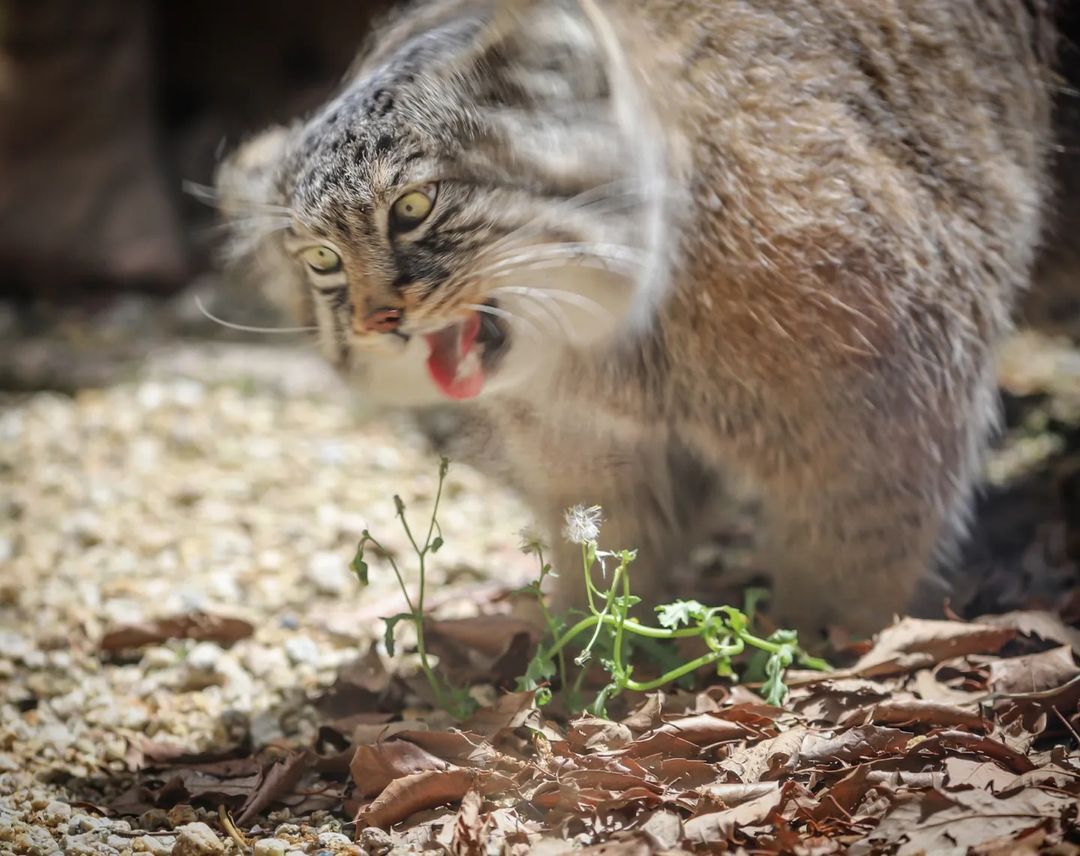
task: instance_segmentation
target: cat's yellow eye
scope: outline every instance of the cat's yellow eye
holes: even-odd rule
[[[314,246],[304,250],[299,254],[301,259],[313,270],[318,273],[325,274],[335,273],[341,269],[342,265],[341,257],[333,250],[325,246]]]
[[[436,189],[434,185],[429,185],[422,189],[414,190],[403,195],[396,200],[391,208],[392,224],[398,231],[404,231],[416,227],[428,217],[434,205]]]

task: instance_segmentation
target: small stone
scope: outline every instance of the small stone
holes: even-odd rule
[[[169,809],[167,816],[169,824],[173,829],[176,829],[184,824],[196,822],[198,817],[193,807],[187,804],[179,804]]]
[[[383,830],[370,827],[361,830],[359,838],[360,847],[372,856],[383,856],[391,850],[393,846],[393,841],[390,835]]]
[[[315,665],[319,659],[319,647],[312,639],[306,636],[297,636],[286,640],[284,647],[286,654],[294,665],[306,664]]]
[[[284,856],[288,849],[288,844],[280,839],[262,839],[254,843],[252,856]]]
[[[135,839],[132,843],[132,850],[136,853],[148,853],[154,856],[171,856],[176,839],[174,836],[162,836],[144,835]]]
[[[68,823],[67,832],[70,835],[78,835],[96,830],[103,825],[104,821],[89,815],[80,814],[73,817]]]
[[[66,803],[58,801],[50,801],[41,811],[41,819],[44,824],[50,827],[60,826],[69,822],[72,815],[72,809],[70,805]]]
[[[172,851],[172,856],[213,856],[217,854],[225,853],[225,846],[215,833],[205,823],[195,822],[184,825],[178,829],[179,834]]]
[[[139,817],[139,828],[149,831],[156,831],[172,828],[173,824],[170,821],[168,813],[162,809],[155,808],[142,813]]]
[[[308,564],[307,575],[309,580],[319,594],[335,596],[344,594],[354,583],[353,577],[341,556],[335,553],[325,551],[314,554]]]
[[[341,848],[350,846],[352,842],[348,836],[337,832],[323,832],[318,835],[318,846],[329,849],[332,851],[340,850]]]

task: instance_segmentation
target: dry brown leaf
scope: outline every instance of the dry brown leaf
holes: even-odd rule
[[[831,733],[809,733],[805,735],[797,752],[790,764],[794,769],[822,764],[846,763],[901,753],[912,739],[911,735],[900,730],[872,725],[865,725]]]
[[[313,766],[314,758],[310,752],[298,752],[292,754],[263,770],[258,783],[247,798],[239,811],[236,821],[240,826],[248,826],[265,809],[293,792],[302,777]]]
[[[625,748],[614,754],[630,757],[645,757],[658,753],[663,753],[673,757],[692,758],[701,756],[701,748],[694,743],[675,734],[657,729],[634,741]]]
[[[910,750],[920,755],[935,754],[945,754],[955,752],[968,752],[984,756],[998,761],[1015,773],[1023,773],[1034,769],[1034,765],[1025,755],[994,739],[965,732],[951,730],[938,732],[923,738],[916,738],[911,741]]]
[[[452,834],[449,850],[453,856],[482,856],[486,851],[488,825],[488,818],[482,815],[483,798],[477,790],[470,790],[463,797],[452,828]]]
[[[1080,656],[1080,630],[1069,626],[1057,615],[1051,612],[1034,610],[1023,610],[997,615],[983,616],[975,620],[980,624],[1013,629],[1025,635],[1037,637],[1047,641],[1071,647],[1076,654]]]
[[[450,642],[493,658],[503,654],[517,636],[524,635],[536,642],[540,634],[536,625],[523,619],[503,614],[492,614],[458,619],[444,620],[425,619],[425,638],[431,643]]]
[[[748,783],[776,777],[799,750],[805,736],[810,732],[806,726],[796,726],[783,733],[752,745],[736,747],[728,756],[719,762],[720,767]]]
[[[726,809],[697,816],[686,821],[684,825],[685,840],[693,846],[716,845],[733,841],[736,832],[743,827],[766,823],[778,814],[784,797],[783,788],[776,786],[760,796]]]
[[[370,797],[379,794],[395,779],[425,771],[443,771],[450,766],[447,762],[408,740],[395,739],[357,747],[350,766],[350,773],[361,797]]]
[[[124,626],[106,633],[99,644],[102,651],[111,652],[160,643],[173,639],[185,639],[215,642],[225,647],[254,634],[254,625],[241,619],[211,615],[200,611],[187,614],[165,617],[143,623]]]
[[[904,618],[882,631],[876,638],[874,646],[847,673],[866,676],[896,674],[951,658],[976,653],[995,653],[1016,633],[1011,629],[981,624]]]
[[[360,810],[355,819],[359,828],[368,827],[387,828],[419,811],[460,801],[470,790],[476,788],[482,795],[505,791],[513,787],[512,781],[496,774],[459,768],[450,768],[441,770],[429,770],[412,774],[392,781],[375,800]]]
[[[566,741],[578,751],[595,751],[604,752],[622,749],[633,741],[633,735],[630,728],[622,723],[589,716],[574,720],[566,733]]]
[[[1031,655],[993,661],[990,665],[989,687],[994,693],[1035,693],[1056,689],[1063,686],[1080,674],[1080,670],[1075,663],[1072,649],[1066,646]]]
[[[959,727],[981,730],[985,729],[987,724],[984,718],[976,712],[945,703],[912,699],[891,699],[880,702],[861,710],[852,711],[844,716],[839,722],[841,726],[870,722],[889,725],[908,725],[917,724],[930,726]]]
[[[995,762],[979,761],[964,757],[952,756],[944,760],[945,783],[948,790],[964,787],[986,789],[997,792],[1016,780],[1016,775]]]
[[[655,755],[639,759],[640,766],[670,788],[691,789],[715,781],[719,772],[716,766],[703,760]]]
[[[704,713],[677,718],[666,721],[651,732],[646,733],[636,744],[659,734],[669,734],[699,746],[705,746],[738,740],[751,736],[757,736],[757,732],[742,723],[729,720],[719,713]]]
[[[539,724],[540,716],[535,704],[535,691],[502,694],[494,706],[479,709],[464,725],[464,729],[494,740],[501,732],[512,730],[529,723]]]
[[[1003,839],[1020,837],[1058,821],[1068,811],[1075,808],[1075,798],[1028,789],[1006,797],[998,797],[983,789],[954,790],[947,794],[937,791],[913,794],[898,794],[879,826],[850,849],[852,856],[875,853],[883,842],[904,842],[895,852],[899,854],[966,854],[970,848]]]

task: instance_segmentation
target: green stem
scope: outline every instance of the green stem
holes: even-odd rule
[[[633,691],[646,692],[656,689],[674,681],[698,669],[716,662],[730,655],[718,652],[709,652],[677,668],[670,671],[651,681],[639,682],[628,678],[625,682],[625,688]]]

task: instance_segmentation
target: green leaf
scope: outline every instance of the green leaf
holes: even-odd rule
[[[660,625],[668,629],[676,629],[682,624],[689,625],[703,619],[706,613],[706,608],[699,602],[692,600],[681,600],[655,607]]]
[[[369,584],[369,566],[364,560],[364,550],[366,541],[362,539],[358,545],[356,553],[349,567],[356,575],[361,585],[366,586]]]
[[[432,541],[430,547],[430,552],[435,553],[443,546],[444,542],[442,536],[436,536]]]
[[[771,598],[771,590],[761,587],[750,587],[744,590],[744,601],[743,612],[747,616],[748,622],[752,624],[756,619],[759,603],[768,602]]]
[[[395,650],[395,646],[394,631],[397,624],[403,620],[411,620],[415,621],[415,617],[413,613],[400,613],[384,619],[386,623],[384,634],[384,641],[387,652],[389,656],[394,656]]]
[[[784,645],[780,650],[770,656],[765,665],[765,670],[768,677],[763,686],[763,692],[767,702],[775,706],[781,706],[788,695],[788,689],[783,681],[784,673],[787,667],[791,665],[794,658],[794,649],[788,645]]]

